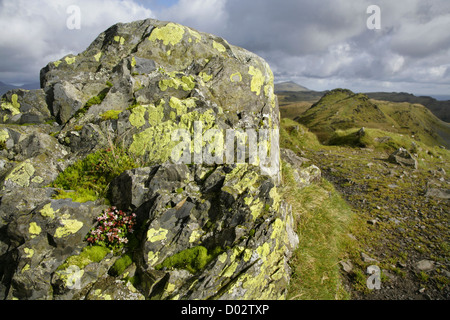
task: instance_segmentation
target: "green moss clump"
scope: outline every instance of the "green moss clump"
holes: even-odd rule
[[[109,91],[103,91],[105,92],[101,92],[98,96],[95,96],[91,98],[86,102],[85,106],[77,111],[74,116],[76,118],[78,118],[85,114],[89,109],[91,106],[101,104],[105,98],[108,92]]]
[[[57,270],[63,270],[72,265],[74,265],[82,269],[88,265],[92,263],[97,263],[103,260],[110,251],[108,248],[100,246],[88,246],[83,249],[79,255],[70,256],[64,263],[57,268]]]
[[[98,197],[97,193],[93,190],[87,189],[78,189],[78,190],[74,192],[70,192],[62,190],[57,191],[57,193],[54,197],[54,199],[72,199],[73,202],[86,203],[84,202],[95,201],[99,198]]]
[[[194,274],[202,269],[210,262],[222,252],[221,248],[215,248],[210,254],[205,247],[201,246],[197,246],[189,249],[187,249],[175,254],[172,256],[167,258],[160,264],[155,267],[157,270],[161,270],[162,268],[177,269],[184,269]]]
[[[50,186],[64,190],[71,190],[74,192],[61,191],[55,196],[57,199],[66,198],[71,198],[73,201],[80,202],[94,201],[100,198],[106,198],[109,183],[123,172],[141,166],[141,163],[132,155],[122,148],[116,147],[110,149],[100,150],[94,153],[90,154],[85,158],[78,161],[59,174],[55,181]]]
[[[109,271],[109,274],[113,276],[118,276],[122,274],[125,270],[126,268],[130,266],[133,262],[131,254],[130,255],[129,253],[124,255],[116,261]]]
[[[86,102],[86,107],[91,107],[92,105],[96,105],[101,104],[105,97],[106,97],[106,93],[101,93],[97,96],[95,96],[88,100],[87,104]]]
[[[110,120],[117,120],[119,116],[119,114],[123,111],[121,110],[109,110],[99,116],[105,121]]]

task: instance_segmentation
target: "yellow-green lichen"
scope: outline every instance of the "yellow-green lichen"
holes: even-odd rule
[[[109,301],[113,300],[111,295],[102,293],[102,290],[100,289],[96,289],[93,293],[94,297],[97,299],[102,300]]]
[[[180,116],[186,114],[190,108],[195,108],[196,106],[197,99],[195,98],[189,98],[182,100],[175,97],[171,97],[169,104],[172,109],[176,110],[176,114]]]
[[[151,127],[140,132],[140,133],[133,135],[133,141],[129,149],[129,151],[139,156],[142,156],[148,153],[153,162],[167,161],[170,157],[172,148],[179,144],[171,139],[173,131],[178,128],[171,121],[166,121],[157,126]]]
[[[273,199],[273,203],[272,208],[273,206],[274,210],[278,211],[281,200],[281,197],[276,187],[274,187],[270,190],[269,194],[272,199]]]
[[[39,184],[45,181],[44,180],[43,178],[39,176],[36,176],[30,180],[32,181],[30,182],[34,183]]]
[[[196,242],[197,241],[201,238],[202,234],[202,233],[197,230],[194,230],[191,234],[189,238],[189,242],[192,243]]]
[[[223,271],[222,276],[225,277],[231,277],[234,273],[236,270],[238,266],[238,262],[236,261],[235,261]]]
[[[194,126],[194,122],[200,122],[202,125],[203,134],[207,130],[214,128],[217,120],[214,114],[213,110],[210,109],[203,113],[195,111],[183,114],[180,118],[180,127],[192,131]],[[190,108],[193,106],[190,104],[194,102],[188,102],[189,99],[196,99],[194,98],[189,98],[183,101]]]
[[[31,163],[31,162],[28,158],[27,160],[23,162],[13,169],[10,174],[6,177],[5,182],[9,181],[20,186],[24,187],[28,187],[30,184],[30,180],[33,175],[34,175],[35,171],[35,169]]]
[[[73,234],[77,232],[83,227],[83,223],[82,222],[75,219],[69,219],[70,215],[66,214],[64,214],[61,218],[60,222],[64,225],[63,226],[56,229],[54,236],[56,238],[61,238]]]
[[[154,29],[151,34],[149,38],[150,41],[154,41],[159,40],[163,41],[163,45],[176,45],[182,40],[185,33],[185,29],[183,26],[173,23],[168,23],[166,26]]]
[[[154,253],[156,252],[149,251],[147,255],[147,261],[150,266],[151,266],[155,265],[158,261],[159,257],[159,252]]]
[[[165,292],[170,294],[171,293],[176,290],[174,289],[176,288],[174,284],[170,283],[168,283],[166,288],[165,291]]]
[[[225,46],[220,43],[219,43],[215,41],[213,41],[213,48],[217,50],[222,53],[225,52],[226,52],[226,50]]]
[[[27,255],[24,257],[28,258],[32,258],[34,254],[34,250],[30,248],[24,248],[24,253]]]
[[[269,254],[270,252],[270,247],[268,243],[266,242],[261,246],[256,249],[258,250],[256,250],[261,259],[265,260]]]
[[[115,36],[114,39],[114,41],[120,43],[120,45],[123,45],[125,42],[125,38],[124,38],[121,36]]]
[[[164,107],[165,101],[162,99],[157,107],[153,104],[147,105],[138,105],[132,108],[132,112],[129,118],[130,124],[139,129],[140,128],[145,125],[146,121],[145,115],[148,114],[148,121],[151,126],[156,126],[160,124],[164,116]]]
[[[261,70],[258,69],[252,66],[250,66],[249,69],[249,73],[252,77],[251,84],[251,91],[256,93],[256,95],[260,95],[261,91],[261,87],[264,85],[265,79],[264,75],[262,74]]]
[[[179,141],[172,137],[173,133],[178,129],[187,129],[192,133],[194,128],[194,124],[197,120],[202,126],[202,133],[214,127],[216,119],[213,110],[208,110],[204,113],[199,113],[198,111],[186,112],[190,109],[196,107],[196,98],[190,98],[182,100],[172,97],[169,103],[171,108],[170,113],[170,120],[161,123],[162,118],[156,119],[158,120],[153,126],[133,135],[133,140],[129,150],[136,155],[141,156],[147,155],[154,162],[163,162],[168,160],[172,155],[173,149],[179,145]],[[164,103],[160,103],[161,112],[156,110],[158,117],[161,117]],[[191,152],[195,149],[194,141],[191,141]],[[202,147],[202,143],[198,143],[200,148]]]
[[[139,129],[140,128],[145,125],[145,119],[146,107],[142,106],[143,105],[138,105],[132,109],[132,112],[130,116],[129,117],[129,121],[131,125]]]
[[[160,241],[165,240],[169,230],[161,228],[157,230],[153,228],[152,228],[147,231],[147,241],[151,242],[153,242],[151,243]]]
[[[249,206],[250,211],[254,221],[257,219],[263,210],[264,205],[263,204],[259,198],[248,197],[244,199],[245,203]]]
[[[213,75],[209,75],[205,72],[202,72],[198,75],[202,78],[203,82],[207,83],[208,82],[213,78]]]
[[[68,65],[70,65],[74,63],[75,63],[76,59],[76,57],[66,57],[65,60]]]
[[[30,270],[30,266],[31,265],[27,264],[22,268],[21,273],[23,273],[29,270]]]
[[[99,62],[102,55],[102,52],[101,51],[97,53],[94,57],[97,62]]]
[[[187,91],[192,91],[195,87],[195,79],[192,75],[188,76],[183,76],[179,78],[174,74],[167,74],[172,77],[168,79],[163,79],[159,81],[159,86],[160,90],[164,92],[165,91],[169,88],[173,88],[178,90],[181,87],[182,90]]]
[[[222,254],[218,256],[218,260],[222,263],[225,263],[227,259],[228,256],[226,252],[222,253]]]
[[[11,97],[11,102],[4,102],[1,104],[1,108],[4,110],[8,110],[10,111],[12,116],[14,116],[18,114],[20,114],[20,104],[18,101],[18,96],[17,94],[13,94]]]
[[[240,72],[237,72],[233,74],[230,77],[230,81],[234,83],[235,82],[241,82],[242,80],[242,76]]]
[[[274,222],[273,224],[273,228],[272,232],[271,239],[278,239],[279,237],[282,233],[283,229],[285,226],[281,219],[277,218]]]
[[[9,138],[9,134],[8,130],[4,129],[3,129],[1,130],[0,131],[0,141],[1,143],[5,143]]]
[[[40,234],[42,230],[40,226],[35,222],[31,222],[29,226],[29,227],[28,231],[31,237],[32,238],[33,238]]]
[[[63,62],[59,60],[54,62],[53,63],[56,68],[57,67]]]
[[[44,217],[49,217],[47,218],[54,219],[55,217],[55,213],[59,211],[58,209],[56,212],[55,212],[51,206],[52,203],[48,203],[40,210],[40,214]]]
[[[244,250],[244,254],[243,259],[246,263],[247,262],[251,259],[252,255],[252,250],[251,250],[247,248]]]
[[[222,190],[236,196],[242,193],[249,188],[252,188],[259,178],[259,175],[254,171],[248,171],[248,164],[238,164],[235,169],[232,170],[225,178],[224,187],[222,187]]]
[[[188,29],[189,33],[196,39],[195,41],[196,43],[200,42],[202,38],[200,34],[200,33],[197,32],[189,28]],[[190,37],[191,41],[189,42],[192,42],[192,40]]]

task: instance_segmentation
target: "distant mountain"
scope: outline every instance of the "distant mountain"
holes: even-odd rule
[[[34,83],[29,83],[23,84],[20,88],[28,90],[31,90],[40,89],[40,83],[38,82],[32,82]]]
[[[440,101],[428,96],[416,96],[412,94],[401,92],[402,93],[392,92],[390,93],[386,92],[373,92],[371,93],[365,93],[369,98],[379,100],[394,102],[406,102],[414,104],[421,104],[426,107],[435,115],[442,120],[450,123],[450,100],[446,101]]]
[[[409,93],[399,92],[372,92],[368,93],[363,93],[371,99],[393,102],[407,102],[413,104],[421,104],[430,110],[435,116],[444,121],[450,123],[450,100],[445,101],[436,99],[428,96],[416,96]],[[275,84],[275,93],[278,94],[280,107],[286,106],[298,102],[309,102],[314,103],[321,99],[326,94],[331,91],[314,91],[306,88],[293,82],[283,82],[285,83]]]
[[[319,139],[324,143],[334,136],[336,130],[345,130],[365,127],[414,136],[418,140],[430,145],[444,145],[450,148],[450,125],[439,119],[428,109],[422,105],[417,103],[380,101],[371,99],[365,94],[360,93],[356,94],[349,90],[345,89],[335,89],[325,94],[321,99],[300,115],[295,120],[306,126],[317,135]]]
[[[40,87],[40,83],[37,82],[24,84],[20,86],[17,86],[5,83],[0,81],[0,96],[9,91],[9,90],[18,89],[23,89],[30,90],[39,89]]]
[[[275,92],[306,92],[311,91],[311,90],[296,83],[291,81],[287,81],[289,82],[284,82],[276,84],[275,85]]]
[[[19,87],[12,85],[1,82],[0,83],[0,95],[2,95],[8,91],[14,89],[18,89]]]

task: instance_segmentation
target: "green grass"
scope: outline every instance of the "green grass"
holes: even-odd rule
[[[138,159],[119,146],[97,151],[78,161],[59,174],[51,186],[60,190],[54,198],[59,199],[71,198],[74,202],[81,202],[94,201],[101,198],[107,198],[107,193],[110,182],[124,171],[139,167],[142,165]]]
[[[322,146],[317,137],[314,133],[310,132],[307,128],[295,121],[290,119],[285,118],[281,119],[280,136],[280,147],[290,149],[295,152],[299,151],[303,148],[308,148],[313,150],[317,150],[322,147]]]
[[[295,251],[290,263],[293,272],[288,293],[288,299],[321,300],[350,299],[349,294],[345,291],[341,277],[339,261],[344,257],[350,243],[347,235],[353,215],[351,209],[335,190],[333,186],[325,180],[302,189],[297,188],[290,168],[283,165],[283,183],[285,187],[283,191],[283,196],[292,206],[297,222],[297,232],[299,236],[299,248]]]
[[[282,196],[292,207],[300,242],[290,262],[293,273],[288,291],[288,299],[321,300],[350,299],[350,295],[344,288],[339,262],[346,257],[349,251],[357,251],[356,244],[348,235],[355,224],[357,220],[351,208],[335,189],[332,184],[324,179],[319,183],[315,183],[303,189],[298,188],[293,175],[293,169],[283,164],[283,181]],[[290,119],[281,119],[280,144],[282,148],[289,148],[294,151],[307,150],[316,151],[331,147],[321,145],[317,137],[305,127]]]
[[[362,127],[380,130],[410,136],[414,136],[414,140],[432,146],[446,145],[450,148],[450,126],[439,119],[423,106],[418,104],[386,102],[370,99],[365,94],[356,94],[348,90],[336,89],[326,94],[306,111],[299,113],[295,120],[304,125],[317,135],[321,142],[327,144],[330,139],[337,139],[333,136],[337,130],[358,130]],[[301,102],[298,101],[282,108],[289,109],[290,118],[295,109],[300,110],[294,106]]]

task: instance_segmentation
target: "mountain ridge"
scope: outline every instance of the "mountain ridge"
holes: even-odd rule
[[[285,81],[287,82],[283,82],[277,83],[275,85],[275,91],[282,92],[300,92],[313,91],[292,81]]]
[[[343,130],[354,129],[365,127],[403,134],[407,134],[419,141],[423,141],[430,145],[443,145],[450,148],[450,126],[445,122],[436,117],[429,109],[419,104],[413,104],[406,102],[389,102],[371,99],[366,94],[358,93],[354,93],[347,89],[335,89],[325,94],[322,98],[303,113],[294,119],[304,125],[317,134],[322,142],[327,141],[333,137],[337,130]]]
[[[438,100],[430,96],[417,96],[413,94],[404,92],[367,92],[363,93],[372,99],[392,102],[408,102],[414,104],[421,104],[427,108],[437,117],[445,122],[450,123],[450,100]],[[285,106],[292,103],[308,101],[309,102],[316,102],[331,90],[319,91],[311,90],[295,91],[283,90],[282,87],[275,85],[275,92],[279,97],[280,107]],[[306,88],[293,82],[287,82],[292,83],[300,87]]]
[[[25,83],[19,86],[14,85],[10,84],[0,81],[0,96],[6,93],[11,90],[18,89],[32,90],[41,88],[39,82],[37,82]]]

